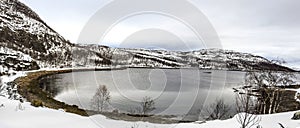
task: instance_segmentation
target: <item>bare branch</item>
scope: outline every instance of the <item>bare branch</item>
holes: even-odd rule
[[[261,118],[256,115],[254,100],[251,96],[251,91],[248,89],[246,89],[246,93],[244,94],[237,94],[236,99],[236,108],[238,113],[236,117],[236,118],[238,122],[241,126],[241,128],[250,128],[254,126],[259,125]]]

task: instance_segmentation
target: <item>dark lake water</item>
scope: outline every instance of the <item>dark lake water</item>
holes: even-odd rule
[[[54,75],[56,76],[50,76],[42,80],[42,87],[53,92],[54,99],[70,104],[77,105],[82,108],[90,109],[90,102],[98,85],[106,85],[110,91],[111,97],[111,104],[108,108],[108,110],[112,110],[117,109],[122,112],[129,112],[139,107],[139,103],[144,96],[152,97],[155,101],[156,109],[151,113],[166,115],[184,115],[188,114],[193,115],[204,106],[208,105],[213,102],[218,98],[224,99],[226,103],[234,105],[235,94],[232,88],[241,85],[244,81],[244,72],[228,71],[218,71],[191,69],[152,69],[130,68],[125,70],[99,71],[76,72]]]

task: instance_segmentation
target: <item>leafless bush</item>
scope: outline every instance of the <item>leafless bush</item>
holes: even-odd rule
[[[140,104],[142,109],[142,114],[145,115],[154,110],[155,110],[155,104],[154,100],[150,97],[146,96],[146,98],[145,96]]]
[[[230,105],[228,105],[224,103],[224,99],[216,99],[215,102],[207,106],[203,109],[204,114],[202,116],[208,120],[225,119],[226,119],[230,116],[229,113],[231,108]]]

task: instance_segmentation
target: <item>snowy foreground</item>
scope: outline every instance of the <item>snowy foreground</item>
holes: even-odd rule
[[[144,122],[131,122],[112,120],[105,117],[101,115],[97,115],[89,117],[85,117],[81,116],[75,114],[67,113],[61,110],[56,110],[45,108],[38,108],[31,106],[29,102],[23,103],[20,107],[18,101],[13,101],[6,98],[0,97],[0,102],[6,106],[0,108],[0,128],[133,128],[170,128],[168,127],[177,128],[240,128],[235,118],[230,119],[221,121],[220,120],[210,121],[202,124],[192,123],[170,124],[155,124]],[[262,120],[260,124],[263,128],[280,128],[278,123],[282,123],[286,128],[300,128],[300,120],[290,120],[294,112],[288,112],[279,114],[265,115],[261,116]]]

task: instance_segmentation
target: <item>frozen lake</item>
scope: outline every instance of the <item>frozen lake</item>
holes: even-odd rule
[[[244,72],[230,71],[203,70],[193,69],[156,69],[134,68],[129,68],[124,70],[98,71],[75,72],[55,75],[44,78],[41,81],[41,86],[51,92],[53,92],[53,96],[58,100],[70,104],[78,105],[80,108],[90,109],[90,102],[98,85],[106,85],[110,91],[111,97],[111,104],[108,109],[112,110],[117,109],[122,112],[129,112],[139,107],[139,103],[144,96],[152,97],[155,101],[156,109],[152,112],[153,114],[172,115],[193,115],[204,106],[213,102],[218,98],[224,99],[226,103],[234,105],[235,95],[232,88],[241,85],[244,81]]]

